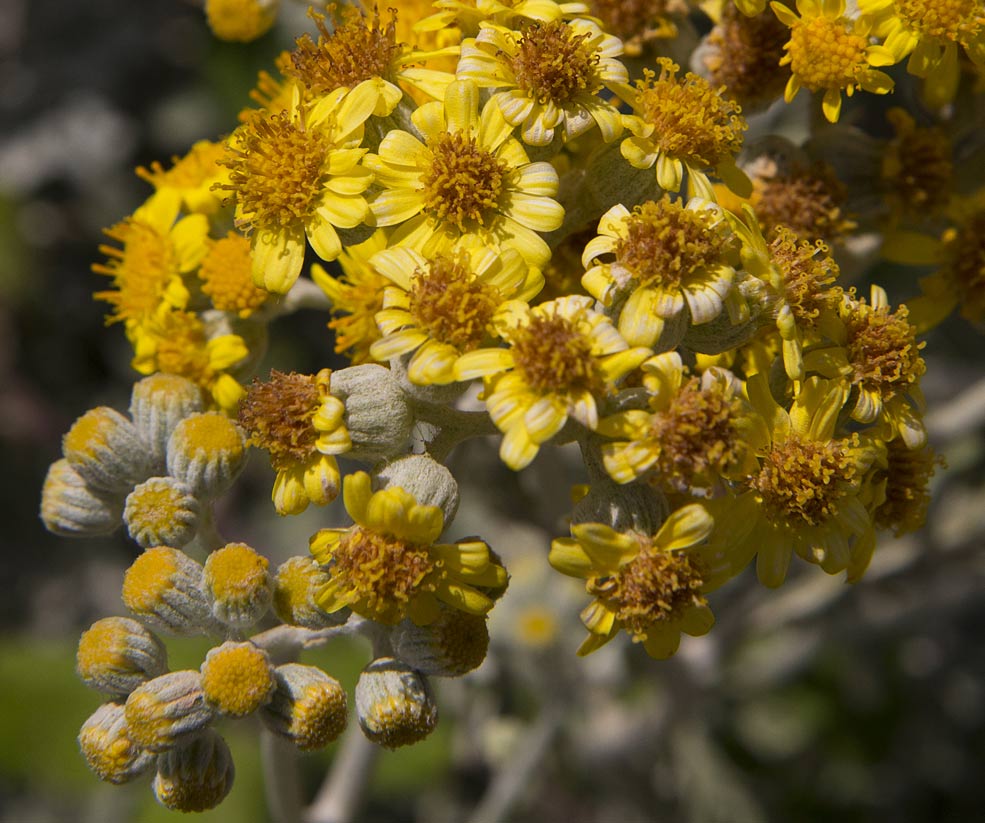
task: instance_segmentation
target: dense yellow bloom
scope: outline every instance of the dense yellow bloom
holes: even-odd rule
[[[578,650],[578,655],[586,655],[606,644],[622,629],[636,642],[641,642],[650,656],[659,659],[671,657],[678,650],[681,632],[695,636],[706,634],[714,625],[714,617],[704,595],[726,580],[728,568],[703,542],[712,532],[714,521],[704,507],[692,503],[672,513],[654,535],[617,531],[602,523],[579,523],[571,527],[572,538],[558,538],[553,541],[549,558],[551,565],[562,573],[586,580],[586,592],[596,598],[580,615],[590,634]]]
[[[251,444],[268,452],[272,466],[277,472],[271,498],[279,515],[297,514],[305,510],[309,504],[326,505],[338,495],[340,475],[335,455],[345,452],[352,446],[344,421],[345,407],[330,391],[330,370],[324,368],[317,375],[287,374],[274,370],[266,383],[255,379],[239,410],[239,422],[249,434]]]
[[[564,210],[553,198],[558,189],[558,174],[548,162],[531,162],[519,141],[511,136],[512,129],[497,104],[489,100],[480,111],[478,87],[470,81],[457,81],[449,85],[443,102],[424,103],[411,116],[424,141],[403,130],[390,131],[380,144],[378,155],[367,155],[365,165],[373,170],[382,189],[370,204],[378,226],[395,226],[389,244],[409,246],[427,256],[448,250],[462,236],[471,235],[493,247],[513,247],[532,265],[542,266],[550,257],[550,248],[537,232],[552,232],[562,224]]]
[[[528,265],[515,249],[507,248],[499,252],[484,246],[460,245],[450,252],[428,259],[412,249],[398,247],[379,252],[370,263],[389,283],[384,293],[383,309],[375,317],[383,337],[370,348],[374,358],[382,361],[413,352],[407,367],[408,380],[419,385],[444,384],[456,381],[454,366],[463,353],[474,350],[494,336],[492,321],[496,312],[505,301],[512,299],[528,301],[541,290],[544,280],[539,270]]]
[[[136,170],[137,175],[151,184],[157,191],[170,190],[180,195],[182,208],[187,212],[212,215],[220,208],[222,198],[216,194],[212,187],[218,183],[226,182],[228,171],[220,163],[226,152],[224,143],[202,140],[196,142],[184,156],[172,158],[172,167],[166,170],[159,162],[153,162],[149,168],[139,166]]]
[[[252,263],[249,238],[230,230],[225,237],[207,242],[208,251],[201,263],[198,273],[203,293],[207,295],[216,309],[233,313],[242,319],[249,317],[264,305],[270,296],[269,292],[256,286],[252,277]]]
[[[311,553],[319,563],[328,567],[332,578],[316,598],[319,606],[330,614],[347,607],[365,617],[392,626],[407,617],[420,626],[435,622],[441,615],[440,602],[470,614],[485,614],[493,607],[493,600],[481,590],[503,588],[507,580],[506,570],[494,560],[487,545],[477,538],[453,544],[435,544],[445,525],[440,507],[419,504],[412,495],[399,487],[373,492],[370,475],[362,471],[345,477],[343,489],[345,508],[356,524],[348,528],[322,529],[310,539]]]
[[[598,402],[614,389],[614,384],[639,365],[652,353],[645,347],[630,347],[606,316],[594,310],[592,298],[572,295],[531,307],[518,300],[504,304],[494,321],[510,348],[502,349],[481,349],[461,355],[454,368],[459,380],[486,376],[485,401],[492,420],[504,434],[500,450],[501,460],[517,471],[532,462],[542,445],[559,432],[570,416],[590,430],[598,426]]]
[[[790,103],[802,86],[813,92],[823,91],[822,108],[825,116],[831,123],[838,120],[842,104],[841,91],[851,96],[857,87],[872,93],[885,94],[892,90],[894,84],[890,76],[872,67],[892,65],[896,60],[886,47],[869,44],[870,25],[860,18],[853,20],[845,16],[846,0],[797,0],[796,6],[799,16],[779,2],[772,2],[771,7],[779,19],[791,29],[790,39],[785,47],[787,54],[780,63],[789,66],[792,73],[785,91],[785,100]]]
[[[605,142],[610,142],[623,133],[621,115],[611,103],[598,96],[603,87],[628,83],[628,71],[618,59],[623,50],[619,39],[605,33],[593,22],[577,19],[569,22],[559,20],[530,24],[518,32],[493,24],[483,24],[476,38],[464,41],[457,77],[474,81],[479,87],[497,90],[492,96],[511,125],[519,126],[523,142],[533,146],[550,145],[558,129],[566,142],[597,126]]]
[[[295,88],[291,108],[285,112],[254,111],[229,141],[229,152],[223,163],[230,169],[229,182],[220,187],[235,193],[237,224],[250,229],[254,283],[276,293],[286,293],[296,281],[303,264],[307,238],[315,252],[324,260],[334,260],[343,249],[336,228],[355,228],[368,216],[368,207],[363,193],[372,182],[372,174],[358,164],[366,149],[359,148],[365,120],[372,114],[378,98],[378,87],[382,80],[367,80],[351,90],[341,88],[325,96],[311,107],[302,104],[300,93]]]

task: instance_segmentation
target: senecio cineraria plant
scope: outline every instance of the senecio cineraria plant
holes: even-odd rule
[[[862,578],[881,532],[905,533],[922,525],[935,463],[922,420],[923,334],[955,310],[975,324],[985,320],[985,189],[955,166],[978,167],[972,127],[985,83],[985,5],[970,0],[797,0],[796,8],[754,0],[548,1],[394,0],[395,9],[336,7],[309,11],[313,27],[265,74],[227,137],[197,143],[172,165],[137,169],[154,193],[107,233],[101,299],[133,347],[136,381],[128,414],[104,406],[85,412],[71,428],[43,487],[42,518],[50,531],[77,538],[125,529],[142,550],[125,575],[121,596],[128,614],[98,620],[79,641],[78,672],[107,698],[78,735],[83,755],[100,779],[119,784],[150,772],[159,802],[182,812],[214,807],[230,789],[234,768],[219,721],[251,715],[302,751],[324,747],[346,728],[348,696],[331,674],[297,661],[301,652],[339,634],[367,635],[374,651],[354,690],[355,715],[362,733],[384,748],[414,744],[433,731],[438,716],[429,677],[459,677],[480,665],[488,647],[487,615],[507,589],[508,574],[495,550],[477,536],[450,541],[460,494],[446,457],[464,438],[496,436],[502,463],[520,472],[547,446],[577,443],[585,465],[569,527],[544,550],[550,567],[584,581],[584,656],[624,633],[654,659],[672,656],[682,639],[714,628],[708,595],[753,563],[763,586],[781,587],[792,562]],[[274,471],[272,510],[287,517],[342,496],[353,525],[312,534],[308,551],[273,568],[255,548],[218,536],[212,503],[233,487],[251,448],[265,453]],[[336,350],[353,364],[341,370],[254,376],[272,318],[323,305]],[[881,246],[885,259],[930,267],[908,308],[877,285],[860,295],[841,272],[871,263]],[[276,0],[206,0],[207,23],[221,39],[251,40],[275,23]],[[162,634],[210,636],[215,643],[198,670],[170,671]],[[801,90],[799,114],[801,146],[768,131]],[[365,468],[340,477],[338,455]],[[907,109],[879,103],[893,88]]]

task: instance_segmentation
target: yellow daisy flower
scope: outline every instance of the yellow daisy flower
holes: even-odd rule
[[[603,214],[598,227],[599,234],[585,246],[582,261],[587,270],[582,279],[583,288],[607,306],[618,308],[618,330],[630,345],[652,347],[660,336],[666,321],[676,318],[687,308],[691,323],[698,324],[710,322],[720,314],[731,289],[738,261],[738,245],[722,209],[699,198],[692,198],[685,207],[666,195],[660,200],[647,202],[631,211],[619,203]],[[612,262],[598,262],[607,255],[615,255]]]
[[[833,346],[817,347],[805,353],[803,362],[805,371],[818,373],[827,378],[839,381],[845,390],[857,395],[851,411],[852,419],[864,424],[881,423],[883,428],[875,434],[887,441],[899,435],[909,449],[921,448],[926,442],[927,434],[921,416],[923,400],[918,381],[927,369],[920,353],[925,344],[916,342],[916,328],[908,322],[908,308],[903,305],[891,312],[886,292],[873,284],[870,303],[844,295],[840,309],[840,320]]]
[[[797,0],[796,5],[799,16],[786,6],[774,1],[770,6],[779,19],[792,30],[785,48],[787,52],[780,65],[789,65],[792,73],[784,94],[786,102],[790,103],[803,86],[812,92],[824,91],[822,102],[823,113],[829,122],[837,122],[842,106],[842,90],[851,97],[857,87],[875,94],[886,94],[894,88],[893,80],[886,74],[872,67],[892,65],[896,60],[892,52],[883,46],[869,44],[870,26],[862,17],[853,20],[845,16],[846,0]]]
[[[154,187],[156,191],[173,190],[181,196],[181,208],[188,212],[211,215],[219,210],[222,198],[215,193],[213,186],[227,181],[228,171],[220,163],[226,152],[225,143],[202,140],[195,143],[184,157],[172,157],[172,167],[166,170],[157,160],[148,167],[137,167],[136,174]]]
[[[550,232],[560,227],[565,211],[553,198],[558,189],[558,174],[548,162],[531,162],[519,141],[511,136],[512,128],[497,105],[490,100],[479,110],[479,89],[470,81],[457,81],[449,85],[443,102],[425,103],[414,112],[412,120],[424,141],[403,130],[393,130],[384,137],[377,155],[367,155],[365,165],[376,173],[376,182],[383,187],[370,204],[378,226],[395,226],[389,243],[415,249],[427,257],[449,249],[461,236],[472,235],[492,247],[515,248],[530,265],[542,266],[550,258],[550,249],[538,232]]]
[[[552,540],[549,563],[563,574],[586,580],[586,592],[595,599],[580,615],[590,634],[577,651],[579,655],[586,655],[605,645],[622,629],[636,642],[640,642],[651,657],[661,659],[670,658],[679,648],[681,632],[694,636],[705,635],[712,627],[715,619],[704,595],[726,581],[728,568],[704,543],[713,530],[714,520],[700,504],[690,504],[673,512],[654,535],[647,535],[632,531],[620,532],[602,523],[579,523],[571,526],[572,537]]]
[[[383,337],[372,345],[371,356],[380,361],[412,353],[407,368],[408,380],[419,385],[440,385],[455,382],[454,366],[463,353],[474,350],[494,336],[491,320],[501,304],[510,299],[529,301],[542,288],[544,280],[540,270],[529,266],[515,249],[507,248],[500,252],[484,246],[460,245],[448,254],[440,254],[430,259],[411,249],[400,247],[384,250],[373,257],[371,265],[390,282],[384,293],[383,309],[375,317]]]
[[[250,443],[268,452],[271,464],[277,473],[272,493],[275,509],[279,515],[300,514],[310,503],[325,505],[336,498],[339,490],[340,474],[335,456],[348,450],[352,444],[344,422],[344,403],[331,394],[331,370],[323,369],[315,375],[287,374],[272,369],[269,381],[254,380],[239,408],[238,422],[250,434]]]
[[[484,22],[476,38],[464,41],[457,71],[457,77],[474,81],[480,88],[501,89],[492,95],[510,125],[519,126],[523,142],[535,146],[549,146],[559,129],[565,142],[597,126],[607,143],[619,137],[623,129],[621,115],[611,103],[599,97],[599,92],[607,85],[628,83],[627,68],[616,58],[623,53],[622,43],[589,20],[576,19],[569,22],[559,20],[530,24],[517,31]]]
[[[623,41],[626,54],[631,57],[639,57],[647,46],[658,45],[657,41],[676,38],[680,30],[674,20],[682,20],[691,12],[687,0],[588,0],[588,14],[599,22],[604,30]]]
[[[359,148],[365,120],[373,113],[381,80],[368,80],[351,90],[341,88],[325,96],[310,108],[302,104],[299,91],[295,88],[291,108],[283,112],[257,111],[230,137],[228,155],[222,162],[230,169],[229,182],[219,187],[236,194],[237,225],[250,228],[254,283],[278,294],[287,293],[301,272],[306,248],[305,237],[322,260],[334,260],[343,249],[336,228],[355,228],[368,216],[368,207],[363,193],[372,182],[372,173],[358,165],[366,149]]]
[[[598,426],[598,401],[614,390],[614,383],[640,365],[651,353],[646,347],[629,347],[608,318],[593,309],[593,299],[575,294],[531,307],[520,301],[504,303],[493,322],[510,347],[505,349],[481,349],[461,355],[454,367],[457,380],[486,376],[485,401],[492,420],[504,434],[499,457],[516,471],[531,463],[542,445],[560,431],[570,416],[590,430]]]
[[[711,508],[717,522],[729,524],[728,530],[717,534],[713,542],[727,552],[736,571],[756,555],[759,581],[773,588],[783,583],[793,553],[821,566],[830,575],[846,569],[851,561],[853,541],[871,529],[871,516],[859,496],[865,476],[880,454],[880,441],[864,440],[857,434],[841,438],[836,435],[836,422],[849,393],[842,386],[811,377],[804,381],[788,412],[776,403],[763,374],[756,374],[747,381],[747,393],[756,415],[745,433],[746,443],[756,456],[759,467],[736,485],[737,497],[713,501]]]
[[[907,71],[926,80],[925,93],[930,106],[939,107],[953,100],[957,90],[960,72],[958,46],[962,48],[973,63],[980,67],[985,66],[985,5],[979,0],[858,0],[858,6],[863,15],[871,19],[875,34],[884,40],[884,47],[893,54],[895,63],[909,56]]]
[[[362,471],[345,477],[343,487],[344,507],[355,522],[352,527],[322,529],[311,538],[310,549],[317,562],[327,567],[332,579],[315,598],[320,608],[331,614],[347,607],[361,616],[391,626],[408,617],[419,626],[433,623],[442,613],[441,604],[475,615],[485,615],[495,602],[482,589],[504,589],[508,577],[504,568],[494,559],[487,544],[476,538],[453,544],[435,544],[445,525],[440,507],[419,504],[411,494],[398,487],[373,492],[370,475]]]
[[[389,281],[377,272],[370,263],[370,259],[387,246],[385,230],[380,229],[364,242],[346,247],[339,255],[338,262],[342,270],[341,276],[332,276],[320,265],[314,264],[311,269],[311,277],[331,301],[333,318],[327,325],[335,334],[334,352],[346,355],[354,365],[371,361],[370,346],[381,337],[374,317],[383,307],[384,290]]]
[[[215,240],[210,238],[207,243],[208,251],[201,263],[198,273],[202,292],[208,296],[216,309],[236,314],[241,320],[250,317],[266,303],[270,295],[266,290],[256,287],[253,281],[249,239],[234,231],[229,231],[225,237]]]
[[[583,2],[568,2],[560,3],[553,0],[482,0],[434,0],[433,7],[438,11],[417,23],[414,28],[421,32],[434,32],[451,27],[457,27],[465,37],[476,37],[483,22],[491,22],[508,27],[515,27],[526,21],[536,21],[547,22],[585,13],[589,10]]]
[[[100,244],[99,251],[108,257],[107,264],[93,264],[92,271],[112,277],[112,289],[95,292],[94,297],[110,304],[113,310],[107,319],[107,323],[124,322],[128,332],[145,323],[163,306],[180,310],[187,306],[190,296],[183,277],[195,269],[207,253],[208,219],[200,213],[179,219],[181,197],[175,191],[163,191],[152,196],[128,218],[103,232],[110,238],[122,244],[122,248]]]
[[[735,157],[742,145],[742,135],[747,127],[739,105],[697,75],[688,71],[682,79],[677,76],[680,67],[667,57],[657,58],[660,74],[644,69],[644,79],[636,82],[635,89],[625,85],[618,93],[632,106],[633,114],[624,117],[626,128],[633,134],[620,144],[622,156],[635,168],[646,169],[656,166],[657,184],[668,193],[680,192],[686,169],[688,197],[698,195],[712,202],[716,198],[707,173],[710,169],[740,196],[748,196],[751,186],[749,180],[735,165]]]

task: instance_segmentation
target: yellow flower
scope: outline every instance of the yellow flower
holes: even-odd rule
[[[858,6],[863,15],[872,19],[875,34],[884,40],[884,46],[893,56],[896,63],[909,55],[907,71],[926,80],[925,93],[929,104],[936,108],[952,101],[957,90],[960,72],[958,46],[962,47],[970,60],[979,67],[985,66],[985,8],[980,0],[858,0]]]
[[[530,300],[543,286],[543,277],[538,269],[529,266],[515,249],[507,248],[500,253],[485,246],[459,245],[454,251],[428,259],[412,249],[399,247],[382,251],[373,257],[371,264],[389,282],[384,294],[383,309],[375,317],[383,337],[370,348],[374,358],[382,361],[413,352],[407,367],[408,380],[418,385],[447,384],[455,381],[454,367],[461,354],[476,349],[493,336],[492,319],[502,303],[509,299]]]
[[[243,339],[235,334],[210,335],[204,323],[193,313],[162,308],[131,339],[135,352],[132,367],[143,375],[160,372],[182,376],[192,381],[211,394],[216,405],[228,413],[234,411],[244,393],[242,386],[227,372],[249,356],[249,351]]]
[[[335,334],[335,352],[347,355],[354,365],[371,361],[370,346],[381,337],[374,317],[383,307],[384,288],[390,282],[377,272],[370,263],[372,256],[386,247],[386,232],[381,228],[364,242],[346,247],[339,255],[338,262],[342,269],[342,276],[332,276],[320,265],[314,264],[311,269],[311,277],[331,301],[333,318],[327,325]]]
[[[681,191],[684,171],[688,171],[687,184],[688,197],[696,195],[713,202],[716,196],[706,174],[709,168],[739,195],[747,196],[751,188],[748,178],[736,167],[734,159],[742,144],[742,135],[747,127],[738,104],[689,71],[683,78],[676,77],[680,67],[669,58],[657,58],[660,74],[644,69],[644,79],[637,81],[635,88],[623,87],[619,92],[633,108],[633,114],[625,116],[625,126],[633,134],[620,144],[622,156],[635,168],[647,169],[655,166],[657,183],[667,192],[673,193]]]
[[[725,581],[727,567],[703,543],[712,531],[715,522],[702,505],[690,504],[672,513],[654,535],[647,535],[632,531],[620,532],[600,523],[578,523],[571,527],[572,538],[556,538],[552,543],[549,561],[553,567],[564,574],[586,580],[586,592],[596,598],[580,615],[590,634],[578,650],[578,655],[586,655],[605,645],[622,629],[636,642],[641,642],[650,656],[659,659],[670,658],[678,650],[681,632],[694,636],[705,635],[714,624],[714,617],[704,595]]]
[[[873,284],[871,291],[871,303],[844,295],[840,311],[840,320],[833,346],[816,347],[804,355],[804,369],[841,382],[845,390],[858,395],[851,410],[852,419],[864,424],[881,423],[882,427],[875,435],[887,441],[899,436],[910,449],[917,449],[925,445],[927,434],[921,416],[923,400],[918,381],[927,369],[920,353],[925,344],[916,342],[916,328],[908,322],[908,308],[903,305],[891,312],[885,290]]]
[[[302,104],[299,91],[294,89],[291,109],[281,112],[258,111],[251,113],[245,124],[230,137],[228,155],[222,162],[230,169],[229,182],[220,187],[236,194],[237,225],[250,228],[254,282],[279,295],[288,292],[301,272],[306,247],[305,237],[322,260],[334,260],[343,249],[336,228],[355,228],[368,216],[368,207],[363,193],[372,182],[372,173],[358,165],[366,149],[359,148],[365,120],[373,113],[381,80],[368,80],[351,90],[341,88],[326,96],[310,107]]]
[[[742,436],[749,412],[737,380],[727,371],[713,366],[698,377],[685,378],[680,354],[667,352],[649,359],[642,365],[649,409],[629,410],[601,419],[597,428],[598,433],[616,440],[601,447],[606,472],[619,483],[628,483],[640,478],[673,493],[707,493],[718,487],[723,476],[737,476],[757,468],[751,454],[745,449]]]
[[[878,457],[881,447],[878,441],[864,440],[857,434],[841,438],[836,435],[836,423],[848,394],[842,386],[811,377],[804,381],[788,412],[777,404],[771,393],[764,374],[756,374],[747,381],[747,395],[757,415],[745,433],[746,443],[757,456],[758,468],[737,484],[737,497],[713,501],[711,507],[717,523],[728,524],[727,531],[717,532],[713,542],[729,554],[736,571],[756,554],[758,580],[770,587],[779,586],[785,578],[793,552],[833,574],[846,569],[852,560],[853,542],[871,529],[871,516],[859,496],[865,476]]]
[[[204,215],[198,214],[178,219],[181,197],[173,191],[163,191],[152,196],[128,218],[104,232],[107,236],[121,243],[123,248],[102,244],[99,250],[109,258],[106,264],[93,264],[92,271],[112,277],[113,289],[95,292],[94,297],[109,303],[114,308],[106,322],[124,322],[128,333],[147,322],[162,306],[179,309],[186,308],[190,295],[182,277],[199,265],[207,250],[208,222]]]
[[[694,197],[685,207],[665,195],[662,200],[646,202],[631,212],[620,204],[609,209],[599,221],[599,235],[585,246],[582,261],[587,270],[582,279],[584,288],[608,307],[622,305],[618,313],[618,330],[630,345],[653,346],[662,333],[665,321],[676,317],[687,308],[691,323],[708,323],[719,315],[731,290],[738,257],[738,246],[722,210],[712,203]],[[611,262],[599,263],[598,258],[612,254],[615,259]]]
[[[220,209],[221,199],[212,189],[215,184],[225,182],[229,172],[219,163],[226,153],[225,143],[202,140],[195,143],[183,158],[173,157],[171,168],[166,170],[156,160],[148,168],[139,166],[136,170],[137,175],[152,185],[157,191],[172,190],[180,195],[182,208],[188,212],[212,215]]]
[[[267,32],[275,23],[280,0],[205,0],[205,11],[208,24],[213,33],[218,39],[235,42],[250,42],[257,39]]]
[[[601,23],[602,28],[624,42],[626,54],[632,57],[639,57],[647,46],[658,46],[657,40],[669,40],[678,36],[679,29],[674,20],[684,18],[690,11],[688,3],[683,0],[590,0],[588,14]]]
[[[785,47],[787,54],[780,63],[789,66],[792,73],[785,91],[785,102],[791,102],[802,86],[813,92],[824,91],[822,102],[823,113],[829,122],[837,122],[842,106],[841,91],[852,97],[856,87],[875,94],[885,94],[892,90],[894,83],[890,76],[872,67],[891,65],[897,61],[886,47],[869,44],[870,25],[861,18],[853,20],[845,16],[846,0],[797,0],[796,6],[799,16],[779,2],[772,2],[771,7],[779,19],[791,29],[790,39]]]
[[[882,155],[881,176],[893,222],[901,217],[921,222],[929,216],[940,214],[948,204],[954,188],[954,163],[952,142],[944,130],[937,126],[918,126],[912,116],[902,108],[894,107],[887,112],[886,117],[895,132],[893,139],[888,142]]]
[[[530,265],[542,266],[550,257],[550,248],[537,232],[550,232],[560,227],[565,210],[553,199],[558,187],[558,174],[548,162],[530,162],[521,144],[511,136],[512,129],[495,103],[488,101],[479,112],[479,90],[471,81],[457,81],[449,85],[443,102],[424,103],[411,116],[424,141],[400,129],[389,132],[380,144],[378,155],[368,155],[364,163],[375,172],[382,191],[372,200],[371,207],[377,226],[397,226],[390,237],[390,245],[404,245],[429,256],[449,249],[463,235],[473,235],[491,247],[514,247]]]
[[[558,3],[552,0],[479,0],[434,0],[433,7],[438,11],[416,24],[414,30],[426,33],[434,32],[451,27],[457,27],[467,38],[476,36],[483,22],[491,22],[510,27],[521,25],[525,21],[554,21],[576,14],[585,14],[589,9],[583,2]]]
[[[506,349],[481,349],[461,355],[454,368],[458,380],[486,376],[485,402],[492,420],[504,434],[499,457],[516,471],[531,463],[542,445],[560,431],[570,416],[591,430],[598,425],[598,401],[613,391],[615,383],[642,363],[652,353],[645,347],[630,347],[607,318],[592,308],[593,299],[583,296],[567,296],[532,307],[520,301],[505,302],[493,322],[510,346]]]
[[[272,369],[268,382],[255,380],[239,408],[239,422],[249,434],[251,444],[268,452],[271,464],[277,473],[271,498],[279,515],[297,514],[305,510],[309,503],[324,505],[335,499],[339,491],[340,474],[335,456],[348,450],[352,444],[344,421],[345,405],[330,393],[330,370],[324,368],[317,375],[287,374]]]
[[[474,81],[480,88],[505,89],[492,95],[506,119],[512,126],[520,126],[523,142],[535,146],[549,146],[559,129],[564,141],[572,140],[597,125],[606,143],[616,139],[623,131],[621,115],[612,104],[597,95],[605,86],[628,83],[628,71],[617,58],[623,51],[621,41],[603,31],[592,21],[578,19],[568,22],[559,20],[531,24],[518,31],[487,23],[482,25],[477,37],[464,43],[457,71],[457,77]]]
[[[266,290],[255,286],[252,276],[252,263],[249,238],[230,230],[225,237],[207,242],[208,251],[201,263],[198,273],[203,293],[207,295],[216,309],[236,314],[241,319],[248,318],[265,304],[270,295]]]
[[[407,617],[420,626],[435,622],[441,615],[440,602],[470,614],[487,614],[494,602],[482,589],[504,587],[507,577],[505,569],[494,560],[487,545],[477,538],[452,544],[435,544],[445,525],[440,507],[419,504],[412,495],[398,487],[373,492],[369,475],[362,471],[345,477],[343,491],[344,506],[356,524],[348,528],[322,529],[310,539],[311,553],[320,564],[328,566],[332,579],[316,598],[319,606],[330,614],[347,607],[359,615],[392,626]]]

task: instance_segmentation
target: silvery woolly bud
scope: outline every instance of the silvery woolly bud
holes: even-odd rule
[[[394,656],[422,674],[445,677],[459,677],[477,668],[485,659],[489,644],[489,634],[485,616],[467,614],[458,610],[443,608],[438,620],[425,626],[418,626],[409,620],[404,620],[395,628],[391,638],[394,651]]]
[[[576,504],[572,513],[572,523],[592,522],[603,523],[618,531],[632,530],[644,534],[655,534],[669,513],[668,503],[663,493],[649,485],[641,483],[619,484],[607,478],[601,478],[593,483],[587,495]]]
[[[386,748],[391,749],[420,742],[435,729],[438,719],[438,710],[426,678],[405,663],[390,657],[376,659],[362,671],[355,689],[355,697],[357,716],[364,734],[372,741]]]
[[[93,490],[106,493],[119,493],[131,488],[150,475],[151,465],[146,444],[141,440],[133,424],[123,415],[109,407],[98,407],[88,411],[77,420],[63,438],[63,454],[70,464]]]
[[[170,474],[185,483],[194,495],[202,499],[215,498],[230,488],[244,466],[247,454],[245,435],[237,424],[219,412],[207,412],[189,416],[179,422],[169,439],[167,449],[167,467]]]
[[[60,459],[50,466],[42,488],[41,518],[47,530],[62,536],[85,537],[109,534],[120,526],[123,506],[122,494],[104,495],[93,491],[78,472],[72,467],[67,459]]]
[[[146,549],[125,572],[122,590],[122,600],[129,610],[156,628],[178,635],[193,635],[213,632],[221,628],[212,617],[209,599],[203,587],[203,567],[179,549],[161,546]]]
[[[211,611],[215,618],[228,626],[239,629],[249,628],[265,615],[271,604],[273,595],[273,584],[269,572],[269,560],[244,543],[231,543],[209,554],[204,567],[204,585],[211,601]]]
[[[77,653],[77,672],[86,685],[113,696],[125,696],[148,680],[167,672],[167,655],[163,643],[141,623],[133,619],[121,617],[110,617],[96,621],[80,638]]]
[[[131,740],[123,703],[111,703],[102,704],[82,725],[78,738],[79,746],[88,766],[101,780],[114,784],[124,784],[147,772],[157,759],[154,754],[143,749]]]
[[[139,436],[149,446],[156,473],[163,473],[165,468],[166,450],[169,437],[179,422],[186,417],[203,409],[201,389],[193,382],[178,375],[157,373],[138,381],[133,387],[130,405],[130,415]]]
[[[164,545],[180,548],[192,541],[197,533],[201,511],[200,503],[187,485],[172,477],[154,477],[136,486],[126,499],[123,517],[130,535],[142,548]]]
[[[334,371],[331,377],[331,393],[346,405],[345,422],[352,444],[345,456],[371,463],[402,453],[405,449],[414,421],[405,393],[387,368],[375,364],[365,364]]]
[[[302,751],[313,751],[323,748],[341,735],[347,724],[347,696],[339,682],[317,667],[294,663],[278,666],[275,671],[276,689],[269,704],[260,710],[261,717],[270,730],[289,741]]]
[[[402,457],[388,463],[375,474],[374,487],[381,489],[399,487],[412,495],[419,504],[435,506],[443,511],[445,527],[453,520],[457,512],[460,499],[458,485],[450,471],[443,465],[425,454]]]
[[[169,810],[182,812],[200,812],[216,808],[228,794],[233,784],[235,771],[231,753],[224,739],[214,729],[208,729],[200,737],[188,743],[171,749],[157,759],[157,771],[152,786],[156,799]]]
[[[214,718],[214,712],[207,704],[198,671],[183,670],[162,675],[143,684],[128,696],[125,706],[125,715],[129,728],[129,738],[143,748],[156,753],[160,753],[189,742],[205,730]]]
[[[209,650],[201,667],[202,685],[206,701],[218,713],[231,717],[244,717],[251,714],[270,701],[275,689],[274,668],[266,651],[249,642],[227,641],[219,646]]]
[[[350,609],[344,609],[329,615],[316,604],[315,597],[329,582],[331,577],[328,571],[322,567],[310,556],[297,556],[290,558],[280,565],[274,578],[273,605],[275,614],[284,624],[313,629],[318,629],[344,624],[350,615]]]

